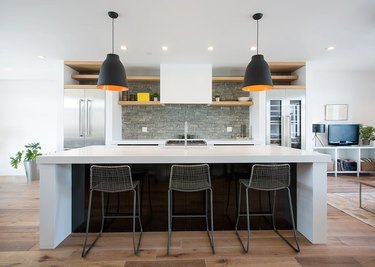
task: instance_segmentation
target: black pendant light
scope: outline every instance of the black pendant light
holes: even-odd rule
[[[117,91],[123,91],[128,90],[128,84],[125,69],[119,58],[118,54],[114,54],[114,20],[118,17],[117,13],[113,11],[109,11],[108,14],[111,19],[112,17],[112,53],[108,54],[100,69],[98,81],[97,88],[106,90]]]
[[[261,13],[257,13],[253,15],[253,19],[257,21],[257,54],[253,56],[251,61],[248,65],[246,69],[242,90],[247,91],[256,92],[268,90],[272,89],[273,85],[271,74],[269,67],[267,63],[264,59],[264,55],[258,54],[258,37],[259,33],[258,26],[258,21],[262,18],[263,14]]]

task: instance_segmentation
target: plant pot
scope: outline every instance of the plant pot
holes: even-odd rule
[[[158,101],[158,97],[154,97],[153,100],[153,101],[157,102],[155,101]]]
[[[216,102],[220,102],[220,97],[217,97],[215,98]]]
[[[362,145],[370,145],[370,140],[366,139],[362,139]]]
[[[24,165],[27,179],[28,184],[29,183],[32,181],[39,180],[39,170],[37,165],[35,161],[24,161]]]

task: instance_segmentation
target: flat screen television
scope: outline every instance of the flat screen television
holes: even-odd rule
[[[340,145],[347,146],[354,145],[358,145],[359,143],[359,124],[330,124],[332,125],[328,125],[328,144],[331,145],[336,145],[336,146]]]

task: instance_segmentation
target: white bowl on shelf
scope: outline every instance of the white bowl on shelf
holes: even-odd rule
[[[238,101],[243,102],[245,102],[250,100],[250,97],[238,97]]]

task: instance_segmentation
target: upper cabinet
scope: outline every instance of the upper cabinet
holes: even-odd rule
[[[208,104],[212,102],[212,64],[161,64],[160,69],[160,102],[163,104]]]

